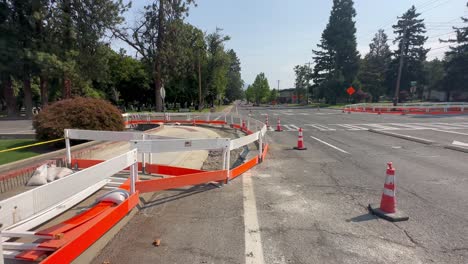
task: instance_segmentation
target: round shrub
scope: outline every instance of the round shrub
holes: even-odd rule
[[[120,131],[124,130],[124,120],[119,109],[107,101],[99,99],[77,97],[79,98],[68,99],[59,101],[52,104],[47,107],[34,118],[33,125],[36,130],[36,137],[40,140],[47,140],[61,138],[64,136],[64,129],[80,129],[97,130]]]

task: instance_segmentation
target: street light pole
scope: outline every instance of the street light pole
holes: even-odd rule
[[[278,98],[280,94],[279,92],[280,80],[277,80],[278,85],[277,86],[277,91],[276,98],[275,98],[277,102],[276,104],[278,105]]]
[[[395,105],[396,107],[399,102],[399,97],[401,78],[404,61],[404,50],[406,46],[406,35],[407,29],[406,24],[404,30],[403,34],[403,38],[400,47],[401,51],[400,52],[400,58],[398,72],[397,81],[395,91],[394,107]]]

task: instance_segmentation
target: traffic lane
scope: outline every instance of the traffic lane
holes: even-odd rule
[[[145,202],[141,209],[132,219],[106,246],[94,260],[93,263],[103,263],[107,260],[111,263],[239,263],[245,263],[244,243],[242,179],[239,178],[219,189],[211,184],[158,192]],[[156,239],[160,239],[161,243],[159,247],[155,247],[152,243]]]
[[[336,165],[324,166],[329,176],[333,176],[344,189],[346,194],[357,200],[363,211],[363,215],[356,218],[360,219],[368,217],[365,206],[370,202],[379,202],[384,179],[385,167],[386,162],[390,160],[396,161],[399,167],[397,174],[404,170],[412,172],[413,168],[412,163],[420,163],[418,159],[426,159],[437,158],[430,152],[434,150],[416,143],[393,138],[388,139],[381,135],[369,135],[376,139],[369,143],[363,131],[356,132],[342,131],[344,137],[354,135],[360,139],[366,139],[360,141],[356,149],[364,148],[355,156],[352,143],[355,138],[334,138],[339,134],[335,132],[329,133],[319,132],[315,133],[316,137],[326,140],[351,153],[348,159],[347,155],[316,141],[310,142],[307,132],[303,134],[310,152],[312,144],[314,150],[325,151],[327,155],[340,161]],[[398,239],[394,241],[411,241],[411,247],[415,247],[423,255],[427,255],[428,259],[448,263],[463,263],[460,259],[466,259],[465,253],[459,250],[464,244],[463,235],[458,235],[460,230],[464,230],[466,216],[451,215],[455,210],[444,211],[446,205],[454,201],[456,205],[462,201],[466,201],[466,197],[457,198],[453,195],[449,197],[448,201],[438,203],[433,201],[441,198],[445,193],[434,195],[434,199],[427,201],[426,196],[432,196],[423,192],[423,197],[417,192],[427,186],[423,186],[417,190],[404,187],[399,188],[400,207],[411,212],[411,223],[401,223],[395,226],[400,230],[393,230],[388,226],[383,227],[384,233],[379,233],[382,228],[372,231],[382,237],[391,238],[393,233],[405,235],[405,239]],[[420,187],[419,182],[424,182],[427,178],[425,174],[431,175],[430,183],[438,185],[444,184],[444,180],[429,172],[433,163],[430,159],[416,175],[418,179],[413,181],[410,174],[409,184],[405,184],[406,178],[398,178],[399,186],[406,185]],[[270,132],[272,139],[277,139],[288,148],[294,142],[296,137],[292,133]],[[394,159],[402,155],[396,151],[402,146],[407,147],[411,152],[406,157]],[[445,169],[439,169],[436,174],[449,172],[451,174],[463,175],[464,169],[460,167],[460,171],[452,173]],[[277,161],[278,166],[288,168],[292,171],[305,165],[288,166]],[[292,116],[285,116],[285,122],[296,122],[296,118]],[[335,204],[324,201],[328,209]],[[456,169],[459,163],[464,161],[460,160],[452,164]],[[438,216],[435,220],[430,211],[435,211]],[[338,226],[342,223],[334,221],[333,226]],[[432,241],[434,237],[438,238],[442,234],[449,234]],[[454,228],[456,234],[450,231],[448,227]],[[432,224],[438,222],[443,223],[442,229],[438,224]],[[383,148],[383,144],[388,144],[387,146],[390,150]],[[333,140],[328,140],[325,136],[331,136]],[[402,226],[409,225],[408,229],[403,229]],[[450,161],[457,157],[450,156]],[[458,195],[463,192],[453,191]],[[365,248],[373,245],[364,244]],[[302,155],[308,155],[303,152],[298,152]],[[308,161],[304,164],[309,164],[314,161]],[[440,192],[443,188],[435,188]],[[275,173],[277,168],[270,170]],[[416,151],[417,147],[424,149]],[[317,189],[310,188],[316,193]],[[412,157],[419,154],[419,158]],[[423,221],[422,227],[418,226]],[[302,173],[298,171],[295,175]],[[369,146],[367,149],[362,146]]]
[[[270,123],[275,122],[277,117],[281,117],[282,121],[290,117],[296,117],[297,121],[304,124],[307,123],[332,124],[336,123],[351,124],[380,123],[435,123],[440,122],[457,123],[468,122],[468,115],[457,116],[445,115],[386,115],[382,114],[382,115],[363,113],[351,113],[353,114],[342,113],[339,111],[326,109],[318,111],[314,109],[290,109],[287,111],[279,111],[272,109],[266,109],[251,112],[260,120],[265,120],[265,114],[268,114],[270,118]]]
[[[375,180],[377,188],[369,188],[366,180],[354,181],[351,185],[343,183],[341,177],[362,178],[357,176],[363,174],[360,168],[353,165],[350,161],[351,156],[332,152],[325,148],[308,145],[308,151],[293,151],[289,142],[282,142],[289,134],[271,132],[269,135],[271,144],[267,160],[253,170],[260,227],[266,263],[426,263],[426,254],[416,247],[400,227],[378,219],[368,214],[366,207],[370,197],[374,198],[379,196],[378,192],[382,189],[383,182]]]
[[[369,133],[365,136],[358,132],[352,132],[324,133],[318,132],[325,141],[333,142],[350,153],[348,161],[361,172],[357,175],[349,175],[347,168],[335,173],[341,183],[350,186],[366,187],[364,189],[376,190],[373,196],[362,196],[361,203],[372,202],[379,202],[383,183],[385,178],[385,163],[392,160],[396,169],[397,190],[399,209],[407,213],[411,217],[410,221],[398,224],[411,236],[418,246],[445,254],[468,246],[465,238],[468,234],[467,226],[468,222],[468,194],[466,190],[468,186],[467,176],[468,167],[465,154],[444,149],[439,147],[429,146],[396,138],[386,138],[382,135]],[[467,251],[452,253],[467,257]]]

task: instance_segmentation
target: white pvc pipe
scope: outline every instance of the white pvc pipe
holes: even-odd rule
[[[131,178],[130,186],[130,193],[133,194],[135,193],[135,187],[136,179],[138,171],[138,163],[135,163],[130,166],[130,180]]]
[[[66,153],[66,163],[67,167],[71,169],[71,150],[70,141],[68,133],[68,132],[67,128],[65,131],[65,135]]]

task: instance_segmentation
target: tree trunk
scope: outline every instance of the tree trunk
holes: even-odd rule
[[[32,96],[31,85],[31,81],[29,76],[26,76],[23,81],[24,102],[25,110],[25,114],[27,119],[31,119],[33,115],[32,108]]]
[[[11,76],[7,75],[3,75],[3,82],[4,88],[3,90],[7,108],[7,116],[10,117],[14,117],[18,116],[17,99],[14,94],[14,90],[12,84]]]
[[[48,104],[49,99],[48,88],[48,78],[44,76],[40,76],[40,87],[41,99],[42,109],[44,109]]]
[[[64,81],[62,95],[62,99],[67,99],[71,98],[71,81],[65,74],[64,76]]]

